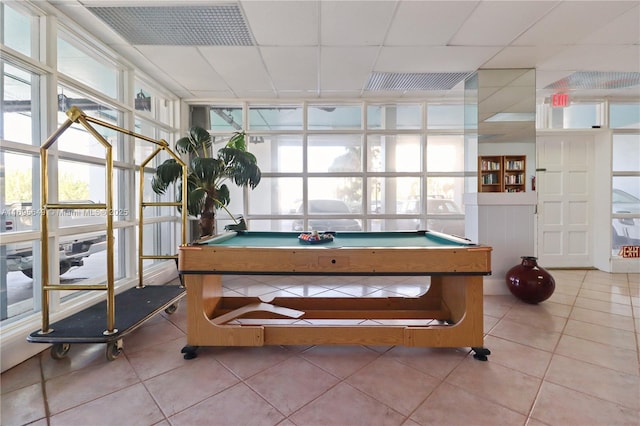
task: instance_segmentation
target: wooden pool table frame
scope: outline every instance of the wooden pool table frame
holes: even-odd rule
[[[219,246],[214,244],[179,247],[179,269],[187,290],[187,344],[182,351],[186,359],[195,358],[198,346],[323,345],[327,344],[388,345],[443,347],[471,347],[477,359],[485,360],[490,351],[483,347],[483,276],[491,273],[491,246],[404,247],[332,248],[323,246],[257,247]],[[255,297],[223,297],[222,278],[224,274],[336,276],[408,275],[432,277],[427,293],[416,297],[277,297],[266,303]],[[316,320],[362,320],[365,324],[348,325],[324,324]],[[409,320],[435,319],[435,325],[413,326]],[[238,324],[238,318],[252,319],[250,324]],[[283,323],[272,319],[290,319]]]

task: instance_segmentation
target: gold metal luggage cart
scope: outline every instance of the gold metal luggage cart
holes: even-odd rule
[[[143,285],[143,259],[177,259],[177,255],[144,255],[143,248],[143,208],[153,206],[176,206],[181,208],[181,244],[186,245],[187,186],[186,182],[187,166],[170,148],[166,141],[152,139],[89,116],[74,106],[67,111],[67,119],[40,147],[41,173],[41,198],[43,214],[41,218],[42,314],[42,328],[30,334],[27,338],[28,342],[52,344],[51,356],[56,359],[65,358],[73,343],[107,343],[106,354],[108,360],[116,360],[123,348],[123,337],[163,310],[170,314],[176,311],[178,301],[186,295],[184,285]],[[139,166],[139,179],[138,268],[138,285],[115,295],[114,276],[113,172],[112,146],[100,133],[95,130],[91,123],[100,125],[116,131],[155,144],[155,149]],[[85,210],[102,210],[106,219],[106,283],[92,284],[69,284],[51,283],[49,277],[49,238],[47,213],[64,209]],[[97,204],[49,203],[48,166],[49,150],[59,138],[74,123],[80,123],[105,149],[105,162],[106,202]],[[182,168],[182,193],[181,202],[144,202],[144,167],[161,151],[166,151]],[[49,291],[86,290],[106,292],[106,299],[50,325]]]

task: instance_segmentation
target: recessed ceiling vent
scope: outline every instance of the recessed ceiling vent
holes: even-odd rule
[[[401,73],[379,72],[372,73],[364,90],[371,91],[401,91],[424,90],[450,90],[472,73],[470,72],[446,73]]]
[[[549,85],[545,89],[565,90],[572,89],[621,89],[640,85],[640,73],[636,72],[576,72]]]
[[[170,45],[251,46],[255,44],[245,18],[238,5],[224,4],[205,6],[170,6],[148,7],[88,7],[86,8],[103,21],[130,43],[134,45]]]

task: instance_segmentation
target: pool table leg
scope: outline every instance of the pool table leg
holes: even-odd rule
[[[476,359],[482,361],[488,361],[487,356],[491,354],[490,350],[486,348],[482,347],[472,347],[471,349],[475,352],[473,356],[475,360]]]
[[[198,346],[186,345],[181,350],[181,354],[182,352],[184,354],[183,358],[187,360],[192,359],[197,357],[197,356],[196,352],[199,347]]]

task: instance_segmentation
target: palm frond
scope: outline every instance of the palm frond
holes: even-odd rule
[[[199,216],[202,211],[205,201],[207,193],[203,188],[198,187],[188,192],[187,199],[187,209],[190,215],[195,216]]]
[[[235,132],[230,139],[226,145],[226,147],[234,148],[242,151],[246,151],[246,133],[244,132]]]
[[[198,126],[194,126],[189,129],[188,135],[179,139],[175,145],[177,151],[182,154],[192,153],[199,156],[207,157],[212,144],[212,140],[211,136],[207,130]]]
[[[216,208],[220,208],[220,207],[228,205],[230,201],[230,192],[226,184],[222,184],[218,189],[216,193],[216,197],[214,200],[216,203]]]
[[[173,159],[168,159],[156,168],[156,172],[152,179],[151,185],[154,192],[158,194],[164,194],[167,188],[173,183],[182,177],[182,166]]]

